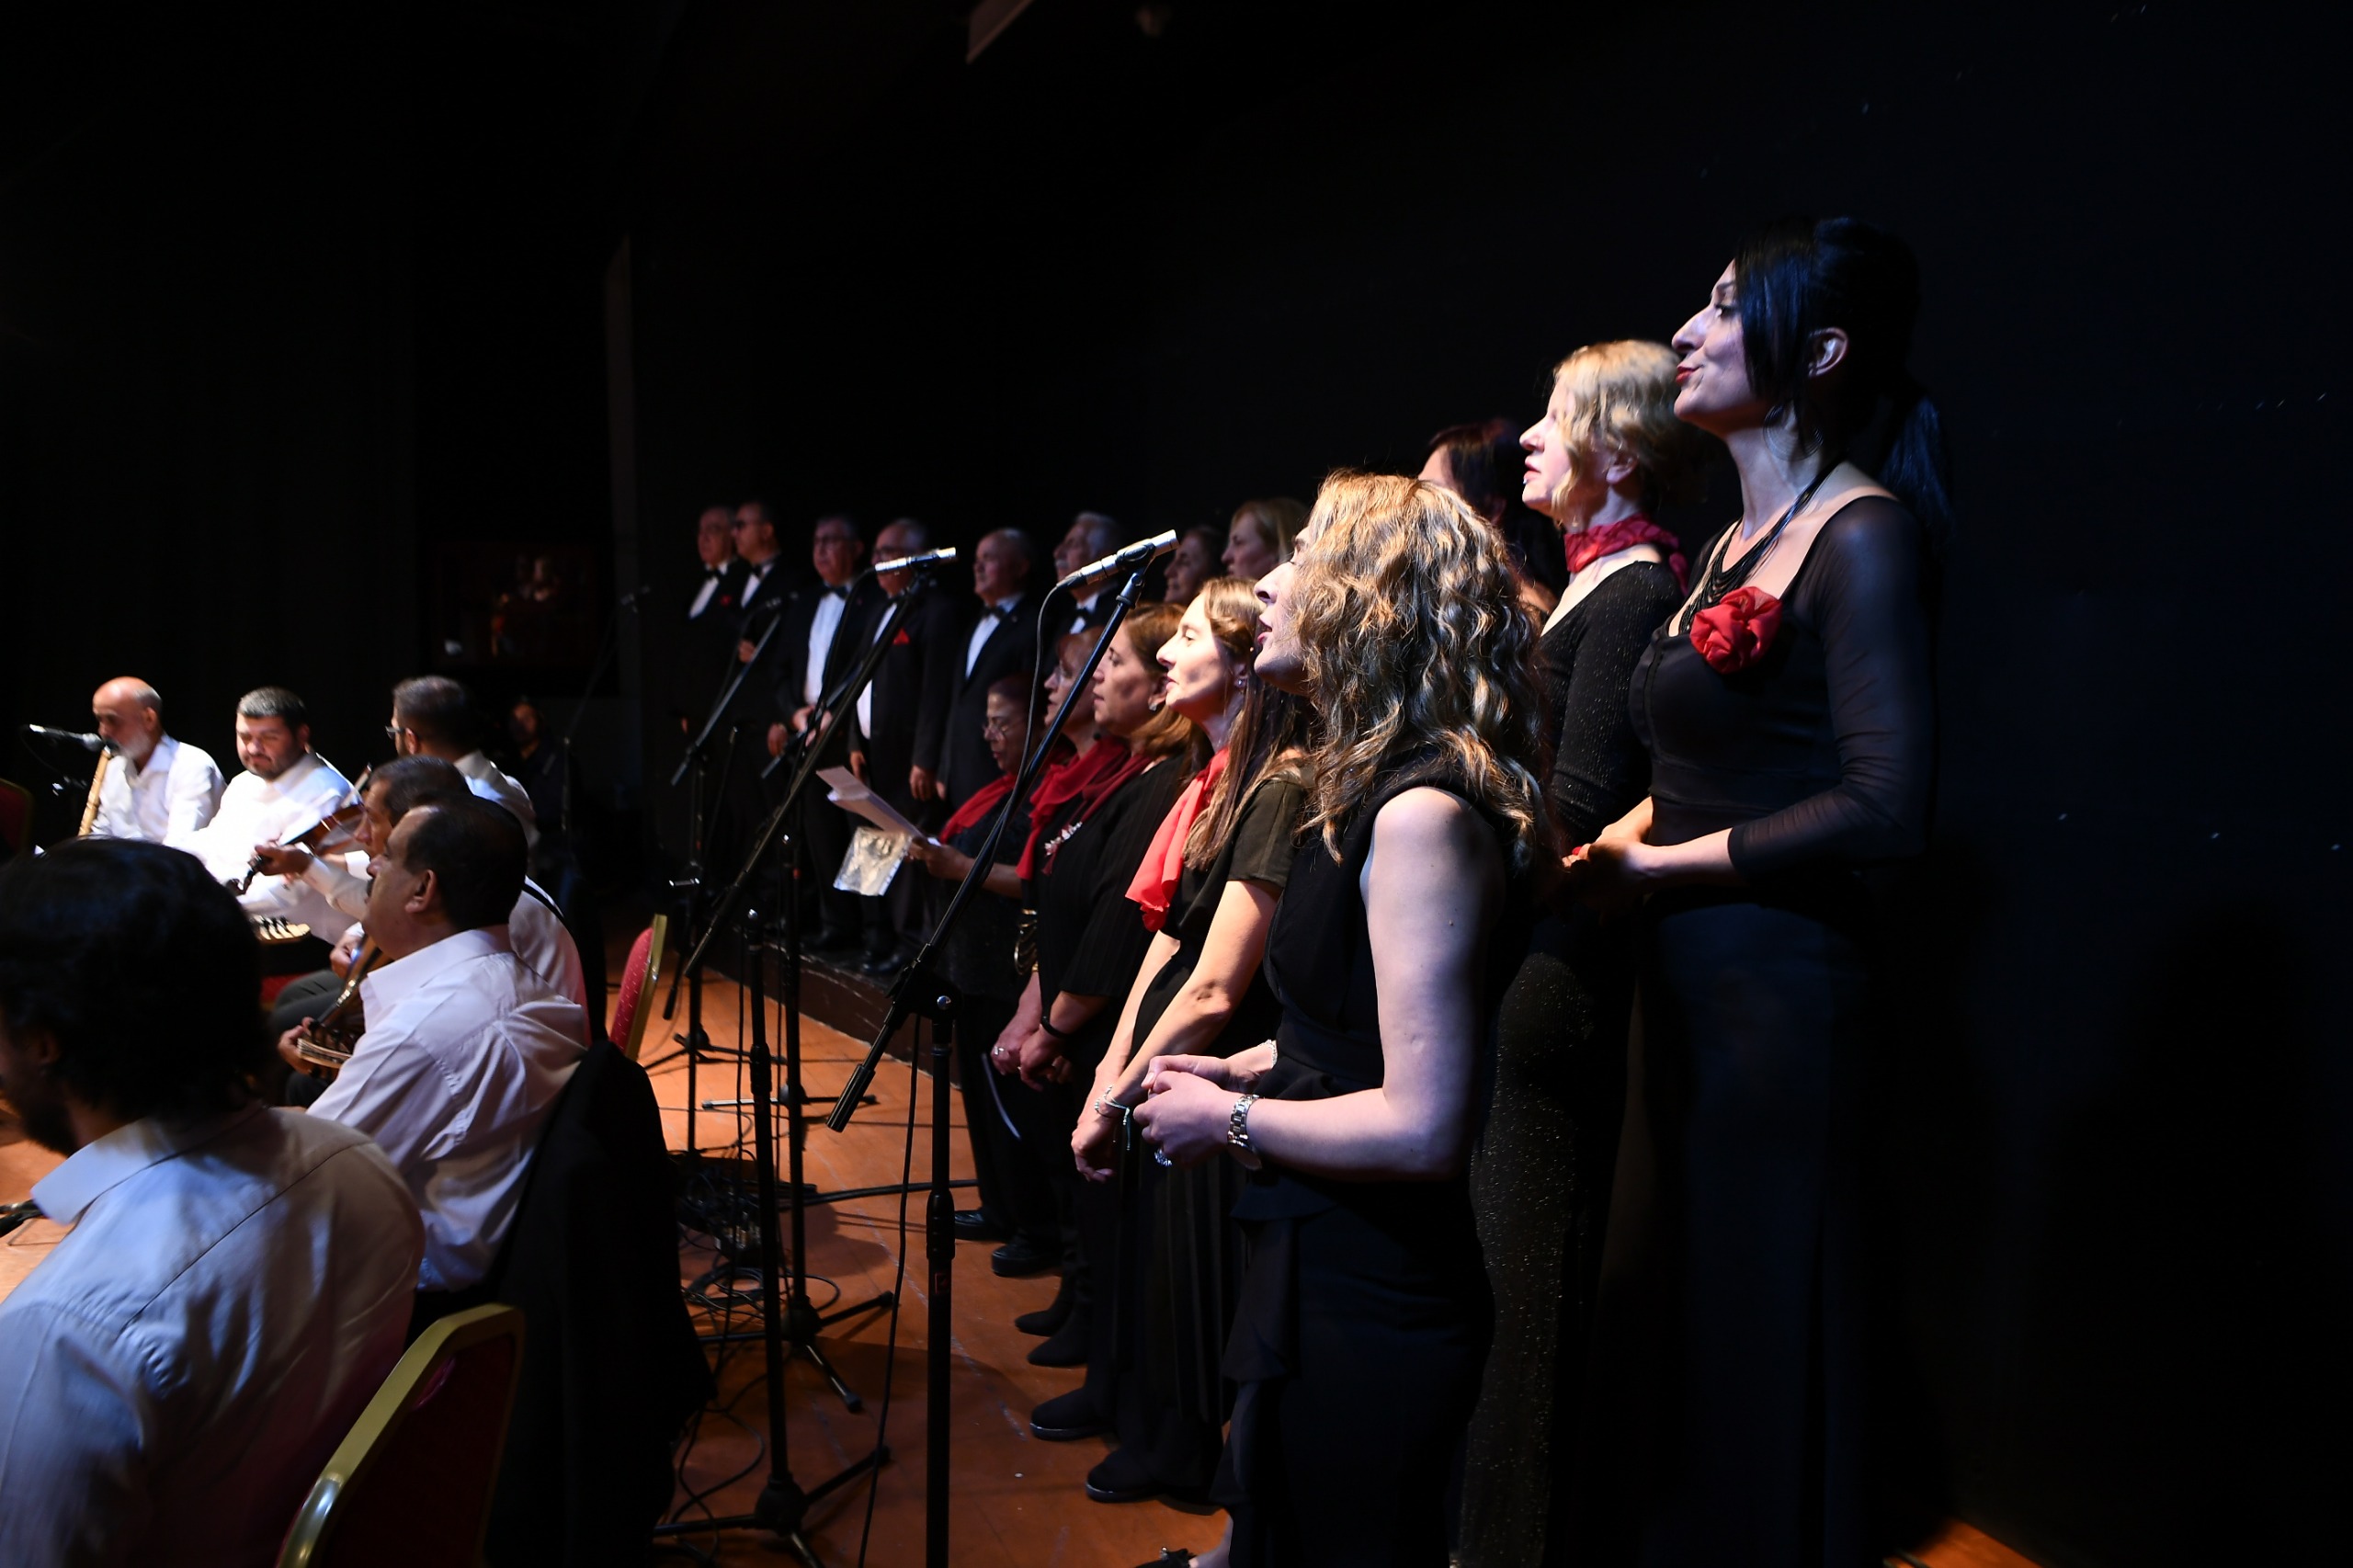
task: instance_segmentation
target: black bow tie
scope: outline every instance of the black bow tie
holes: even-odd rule
[[[838,598],[846,600],[849,591],[847,586],[824,585],[821,590],[824,597]]]
[[[987,616],[994,620],[1002,621],[1013,619],[1013,610],[994,605],[987,608]]]
[[[724,576],[724,568],[709,567],[704,569],[703,574],[707,582],[717,582]]]

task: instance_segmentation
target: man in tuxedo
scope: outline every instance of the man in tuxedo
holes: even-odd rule
[[[917,766],[910,780],[915,791],[958,805],[1000,774],[983,736],[987,688],[996,679],[1034,666],[1038,596],[1030,591],[1035,549],[1019,530],[1002,529],[985,536],[973,551],[973,585],[981,608],[954,659],[933,743],[940,766],[936,775]],[[1045,656],[1051,661],[1055,651],[1049,641]]]
[[[677,710],[684,722],[700,720],[733,655],[735,638],[734,609],[748,578],[748,569],[735,553],[733,538],[733,514],[726,506],[706,507],[698,518],[696,546],[700,564],[686,603],[681,623],[686,632],[678,663],[679,678]]]
[[[936,791],[928,785],[938,770],[939,725],[967,640],[957,604],[943,581],[911,602],[857,708],[858,727],[851,738],[853,763],[870,788],[919,826],[930,826],[938,812]],[[903,869],[883,899],[897,941],[895,950],[866,967],[876,974],[894,972],[919,946],[926,932],[919,877]],[[930,548],[930,531],[917,519],[901,518],[879,533],[874,548],[878,561],[898,558]],[[886,597],[876,600],[860,646],[869,646],[881,631],[885,607],[915,587],[914,572],[881,574],[876,580]]]
[[[1098,512],[1081,511],[1053,550],[1052,562],[1057,581],[1111,553],[1128,540],[1113,518]],[[1055,638],[1073,631],[1098,631],[1108,616],[1120,583],[1114,581],[1096,585],[1080,597],[1060,599],[1050,616],[1050,625]]]
[[[813,538],[812,561],[818,585],[796,596],[781,612],[769,653],[775,718],[766,731],[766,750],[787,760],[772,776],[772,794],[789,781],[805,745],[815,744],[822,767],[848,765],[853,719],[818,736],[822,698],[855,666],[867,644],[870,611],[882,591],[859,573],[866,549],[857,523],[844,515],[821,518]],[[833,888],[855,824],[847,812],[826,801],[823,780],[813,780],[800,800],[798,838],[806,855],[819,922],[808,951],[874,961],[885,958],[897,943],[881,904]]]

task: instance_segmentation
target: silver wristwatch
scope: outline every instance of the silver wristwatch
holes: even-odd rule
[[[1256,1154],[1248,1129],[1248,1112],[1259,1096],[1254,1094],[1245,1094],[1238,1098],[1230,1111],[1227,1141],[1231,1146],[1246,1154]]]

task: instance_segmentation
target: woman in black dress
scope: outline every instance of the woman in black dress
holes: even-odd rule
[[[1235,1212],[1250,1239],[1250,1258],[1224,1366],[1238,1392],[1215,1495],[1232,1513],[1234,1563],[1438,1564],[1446,1558],[1446,1477],[1474,1400],[1487,1329],[1487,1294],[1463,1176],[1481,1061],[1502,969],[1517,959],[1504,926],[1522,874],[1542,854],[1534,626],[1516,602],[1512,566],[1496,533],[1449,491],[1404,478],[1339,475],[1325,483],[1292,566],[1279,567],[1259,584],[1267,619],[1256,670],[1264,679],[1307,693],[1321,720],[1305,835],[1270,936],[1264,970],[1283,1011],[1277,1041],[1224,1058],[1165,1056],[1149,1072],[1150,1096],[1134,1113],[1147,1138],[1180,1165],[1233,1153],[1256,1168]]]
[[[1652,758],[1651,796],[1600,836],[1569,876],[1601,899],[1643,893],[1643,1029],[1596,1331],[1597,1372],[1623,1370],[1626,1424],[1603,1435],[1633,1472],[1597,1475],[1593,1511],[1632,1509],[1620,1529],[1597,1532],[1595,1558],[1648,1563],[1853,1564],[1878,1561],[1866,1507],[1858,1098],[1870,1028],[1870,916],[1860,869],[1918,852],[1925,835],[1932,772],[1931,539],[1948,520],[1938,420],[1904,368],[1917,296],[1916,267],[1901,243],[1867,223],[1838,220],[1779,224],[1745,244],[1704,309],[1678,334],[1678,415],[1725,440],[1740,471],[1744,516],[1706,551],[1691,596],[1646,650],[1631,687],[1631,713]]]
[[[1108,1426],[1110,1313],[1093,1310],[1112,1275],[1117,1199],[1080,1179],[1067,1152],[1088,1084],[1116,1026],[1120,1006],[1152,936],[1125,892],[1154,832],[1178,793],[1210,755],[1206,737],[1191,720],[1157,705],[1161,676],[1155,654],[1182,619],[1175,606],[1139,605],[1114,637],[1091,686],[1100,739],[1074,767],[1107,757],[1067,799],[1033,796],[1033,837],[1020,868],[1037,919],[1037,964],[1016,1017],[995,1049],[995,1065],[1046,1095],[1052,1124],[1038,1130],[1034,1148],[1047,1162],[1073,1245],[1063,1267],[1078,1270],[1069,1317],[1030,1358],[1043,1365],[1090,1365],[1087,1387],[1039,1406],[1032,1424],[1057,1435]]]
[[[1272,1038],[1280,1016],[1259,970],[1273,916],[1290,874],[1302,812],[1309,710],[1299,698],[1258,681],[1252,672],[1261,613],[1251,585],[1229,576],[1206,583],[1158,660],[1167,674],[1166,705],[1200,723],[1217,751],[1164,822],[1128,892],[1155,933],[1072,1141],[1078,1169],[1094,1181],[1124,1181],[1113,1429],[1120,1446],[1088,1475],[1089,1495],[1113,1502],[1163,1494],[1205,1496],[1222,1449],[1226,1403],[1220,1365],[1240,1273],[1238,1237],[1228,1221],[1241,1173],[1224,1160],[1180,1171],[1135,1156],[1125,1125],[1152,1061],[1170,1052],[1223,1057]]]
[[[1465,1568],[1510,1568],[1568,1560],[1566,1517],[1585,1350],[1622,1111],[1626,1029],[1632,999],[1631,923],[1609,923],[1564,899],[1540,912],[1498,1016],[1495,1079],[1471,1165],[1472,1195],[1495,1308],[1494,1338],[1466,1449],[1459,1556]],[[1628,680],[1652,633],[1682,600],[1686,567],[1676,539],[1648,516],[1663,499],[1680,499],[1699,483],[1706,438],[1674,416],[1676,354],[1662,344],[1621,340],[1581,347],[1557,366],[1546,415],[1524,434],[1524,500],[1561,528],[1571,574],[1540,640],[1549,722],[1555,744],[1545,790],[1556,857],[1589,841],[1647,794],[1649,762],[1627,714]]]

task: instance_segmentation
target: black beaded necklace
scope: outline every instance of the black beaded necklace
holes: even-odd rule
[[[1726,530],[1719,540],[1699,591],[1678,618],[1678,636],[1688,631],[1698,613],[1714,606],[1737,588],[1744,586],[1774,548],[1791,519],[1808,505],[1837,463],[1826,460],[1811,483],[1801,492],[1758,543],[1735,562],[1727,563],[1724,559],[1738,530],[1737,525]]]

